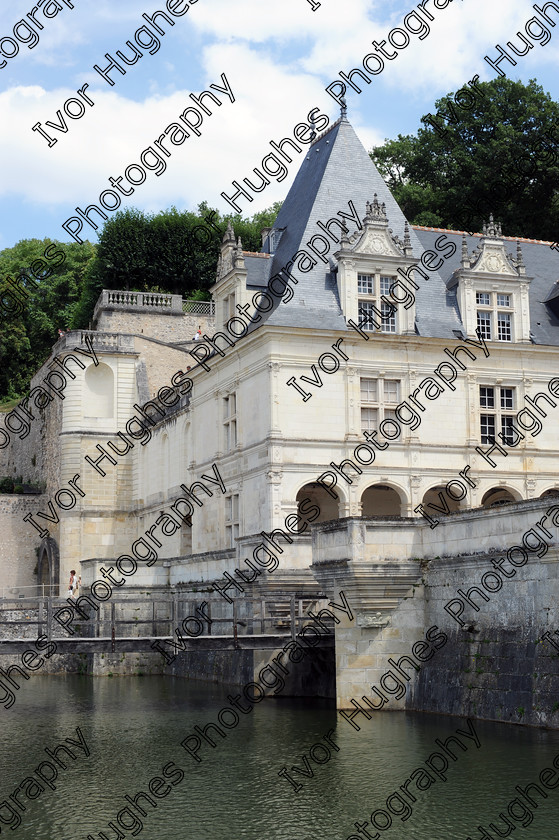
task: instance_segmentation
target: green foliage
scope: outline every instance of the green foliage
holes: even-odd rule
[[[217,262],[224,232],[230,219],[237,236],[241,237],[244,250],[260,251],[261,245],[261,228],[272,225],[279,210],[279,202],[247,220],[238,215],[222,217],[214,210],[213,225],[203,221],[212,212],[203,201],[196,212],[188,211],[179,212],[175,207],[153,216],[133,208],[115,213],[104,225],[97,248],[96,256],[90,267],[79,304],[74,311],[71,323],[71,328],[86,328],[91,319],[95,304],[103,288],[142,291],[156,291],[181,295],[186,299],[210,300],[209,288],[215,283]]]
[[[445,114],[451,114],[449,103],[454,104],[455,124],[438,117],[435,122],[447,131],[442,137],[427,121],[428,114],[420,119],[423,125],[415,135],[400,136],[371,151],[371,155],[406,216],[412,223],[468,230],[479,230],[491,211],[502,224],[504,234],[556,240],[559,227],[559,194],[557,187],[559,172],[559,106],[533,79],[526,85],[502,76],[478,85],[484,96],[477,96],[472,110],[460,110],[450,93],[435,102],[435,108]]]
[[[4,476],[0,478],[0,493],[7,494],[13,493],[14,483],[13,479],[8,476]]]
[[[179,212],[175,207],[152,216],[134,208],[116,213],[105,223],[98,245],[70,243],[62,245],[51,240],[28,239],[0,252],[0,297],[12,289],[5,279],[10,274],[21,288],[22,312],[9,316],[0,305],[0,401],[9,403],[3,410],[10,410],[27,391],[31,377],[47,358],[57,338],[57,330],[87,328],[91,321],[95,305],[103,288],[173,293],[197,300],[210,300],[209,288],[214,284],[219,251],[228,220],[232,222],[237,236],[241,235],[244,250],[259,251],[261,246],[261,228],[271,226],[279,210],[280,203],[247,219],[237,216],[221,216],[217,211],[213,217],[217,230],[203,221],[210,211],[206,203],[201,203],[197,212]],[[45,253],[52,244],[48,260]]]
[[[0,296],[13,288],[6,280],[7,276],[11,277],[21,291],[21,312],[8,316],[4,309],[0,307],[0,397],[17,398],[24,394],[32,376],[48,356],[57,338],[57,328],[67,329],[82,291],[86,270],[94,254],[94,247],[89,243],[79,244],[73,243],[62,246],[50,239],[41,240],[28,239],[0,252]]]

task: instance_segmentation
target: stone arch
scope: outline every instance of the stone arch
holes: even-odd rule
[[[555,485],[555,487],[548,488],[548,489],[541,493],[540,498],[546,498],[559,496],[559,487]]]
[[[455,512],[461,510],[461,501],[454,498],[446,492],[445,485],[438,485],[427,490],[424,494],[422,503],[429,514],[434,515],[444,514],[444,503],[448,506],[450,512]],[[458,486],[450,488],[454,496],[459,495],[460,491]],[[443,509],[439,511],[434,511],[433,508],[426,508],[431,503]],[[443,500],[442,502],[439,493],[443,493]]]
[[[87,369],[85,375],[84,416],[102,419],[109,419],[114,417],[114,373],[108,365],[101,363],[97,365],[90,365]]]
[[[483,496],[481,501],[481,505],[486,508],[496,507],[521,501],[521,497],[519,493],[506,487],[493,487],[486,491]]]
[[[402,506],[405,502],[402,491],[394,486],[379,483],[371,485],[364,490],[361,496],[361,504],[362,516],[375,516],[379,517],[394,516],[402,516]]]
[[[313,520],[313,524],[333,520],[340,518],[340,506],[342,499],[337,500],[332,498],[322,485],[317,482],[309,482],[300,488],[296,495],[297,506],[306,499],[309,499],[311,503],[318,506],[320,510],[319,516]],[[309,533],[308,525],[305,529],[305,523],[301,521],[300,526],[304,529],[306,533]],[[310,509],[310,503],[304,507]],[[337,487],[334,492],[339,492]]]
[[[55,540],[51,537],[47,537],[41,542],[38,553],[37,574],[37,578],[39,590],[39,594],[42,595],[42,588],[44,583],[44,589],[45,595],[59,595],[60,575],[60,558],[58,546]]]

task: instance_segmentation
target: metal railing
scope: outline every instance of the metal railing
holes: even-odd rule
[[[5,599],[9,600],[40,597],[44,598],[50,596],[58,596],[59,584],[44,584],[40,584],[17,586],[8,586],[0,587],[0,599]]]
[[[72,623],[75,641],[100,638],[132,638],[136,636],[159,638],[175,636],[185,618],[197,615],[196,608],[206,601],[205,611],[212,623],[205,622],[204,636],[230,636],[234,637],[269,633],[294,638],[296,634],[310,619],[305,610],[312,606],[320,610],[329,600],[321,595],[298,597],[294,594],[279,594],[267,598],[263,597],[235,599],[230,606],[222,597],[203,592],[187,594],[172,593],[145,598],[124,598],[98,604],[98,612],[86,604],[84,608],[90,618],[82,619],[77,615]],[[49,639],[68,639],[60,629],[55,636],[53,631],[60,627],[53,619],[53,612],[68,605],[65,596],[3,598],[0,602],[0,639],[10,637],[3,631],[13,627],[38,627],[38,636],[45,632]],[[141,612],[143,617],[124,618],[117,616],[117,610],[121,612]],[[142,634],[125,632],[145,626],[147,631]],[[117,629],[125,630],[124,636],[119,636]],[[20,614],[25,617],[15,619],[14,614]],[[216,604],[218,609],[211,609]]]
[[[211,301],[191,300],[183,299],[182,304],[183,313],[188,314],[197,314],[209,317],[215,317],[215,302]]]

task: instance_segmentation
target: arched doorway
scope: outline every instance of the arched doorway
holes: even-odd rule
[[[434,507],[427,510],[427,506],[431,504],[437,507],[436,513],[445,515],[445,502],[449,512],[455,512],[460,510],[460,501],[453,498],[446,491],[445,486],[442,485],[433,487],[426,491],[423,498],[423,504],[427,511],[433,511]],[[452,485],[449,490],[453,491]],[[438,495],[442,493],[442,498]]]
[[[395,489],[385,485],[377,484],[366,488],[361,497],[362,515],[370,517],[401,516],[402,501],[399,494]]]
[[[481,503],[483,507],[488,508],[514,503],[519,500],[514,498],[513,494],[507,488],[492,488],[483,495]]]
[[[39,591],[38,595],[59,595],[60,574],[59,563],[59,550],[56,542],[53,538],[49,537],[43,540],[39,548],[37,570],[37,576]]]
[[[544,498],[555,497],[559,496],[559,488],[550,488],[542,493],[540,497],[540,498]]]
[[[338,519],[339,518],[339,501],[332,498],[327,492],[324,487],[316,482],[310,482],[302,487],[298,492],[296,498],[297,508],[302,518],[305,518],[305,511],[309,512],[310,517],[314,517],[315,513],[311,512],[311,505],[315,505],[320,509],[320,514],[315,518],[313,518],[313,524]],[[304,532],[309,533],[309,528],[303,520],[298,523],[300,532]]]

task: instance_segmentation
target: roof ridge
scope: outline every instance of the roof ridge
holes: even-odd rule
[[[309,147],[310,148],[322,139],[329,133],[339,124],[341,123],[344,118],[340,116],[338,119],[327,128],[312,141]],[[347,122],[347,118],[345,121]]]
[[[481,238],[485,234],[476,232],[472,233],[468,231],[441,228],[428,226],[416,225],[410,225],[415,230],[421,230],[439,232],[444,233],[463,234],[465,233],[469,235],[476,236]],[[513,236],[508,236],[502,235],[500,238],[507,240],[516,242],[517,241],[526,243],[552,245],[554,243],[550,241]]]

